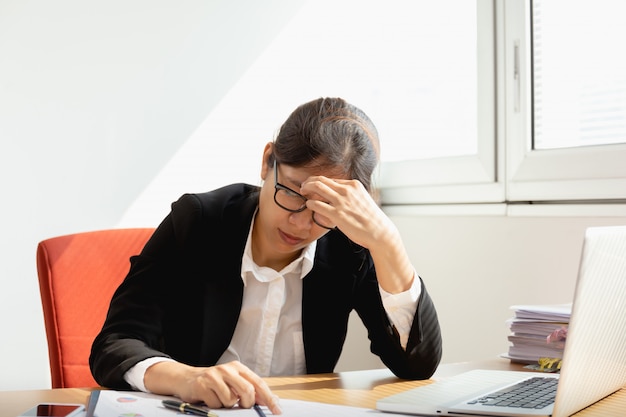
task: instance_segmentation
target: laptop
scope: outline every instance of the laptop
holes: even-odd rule
[[[381,411],[424,416],[509,416],[513,417],[534,416],[549,416],[558,417],[569,416],[611,394],[626,385],[626,226],[592,227],[586,230],[560,375],[531,372],[477,370],[442,379],[428,385],[412,389],[377,401],[376,408]],[[546,377],[553,386],[550,401],[539,400],[526,408],[512,407],[509,400],[493,400],[493,393],[501,390],[510,391],[512,386],[533,377]]]

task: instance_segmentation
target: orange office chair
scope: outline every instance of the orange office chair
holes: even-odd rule
[[[83,387],[94,387],[98,386],[91,374],[88,363],[92,343],[103,324],[112,295],[127,273],[130,267],[129,258],[139,253],[155,229],[148,228],[135,228],[133,229],[116,229],[86,232],[56,237],[41,241],[37,248],[37,268],[50,361],[52,388]]]

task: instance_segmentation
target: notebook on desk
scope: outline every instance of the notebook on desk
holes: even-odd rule
[[[381,411],[428,416],[490,416],[549,416],[558,417],[569,416],[626,386],[626,299],[626,226],[588,228],[585,234],[575,293],[560,375],[525,372],[481,370],[472,371],[378,400],[376,408]],[[522,408],[510,406],[517,400],[506,399],[498,400],[487,394],[518,384],[520,380],[534,377],[552,378],[553,386],[552,401],[542,405],[540,399]]]

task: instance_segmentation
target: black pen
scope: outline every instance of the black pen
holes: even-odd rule
[[[163,400],[162,402],[163,406],[169,409],[180,411],[182,413],[193,414],[193,415],[209,417],[218,417],[217,414],[207,409],[189,404],[184,402],[173,400]]]
[[[253,407],[254,409],[257,413],[259,417],[266,417],[265,413],[263,411],[259,405],[255,403]]]

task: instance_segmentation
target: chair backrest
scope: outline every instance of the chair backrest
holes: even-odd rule
[[[128,272],[130,266],[129,259],[132,255],[139,254],[154,230],[150,228],[137,228],[133,229],[113,229],[80,233],[56,237],[41,241],[37,249],[37,268],[50,361],[52,388],[81,387],[96,387],[97,385],[91,374],[88,363],[92,342],[102,326],[113,294]]]

